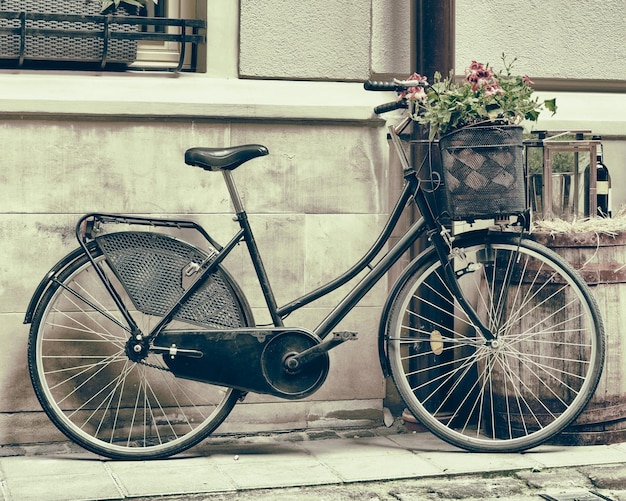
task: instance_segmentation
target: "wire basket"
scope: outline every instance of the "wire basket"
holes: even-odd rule
[[[49,29],[69,31],[67,36],[26,35],[24,57],[31,60],[86,62],[98,62],[102,60],[104,47],[103,27],[102,23],[42,20],[27,20],[26,29],[51,30]],[[0,0],[0,11],[46,14],[75,14],[95,16],[101,14],[101,0],[65,0],[61,1],[41,0]],[[137,56],[137,40],[111,39],[107,51],[107,61],[111,63],[126,64],[134,62]],[[14,59],[20,56],[20,34],[1,34],[0,39],[0,58]],[[112,23],[110,30],[115,31],[132,32],[138,29],[137,25]],[[137,15],[137,8],[120,6],[116,10],[114,16]],[[0,19],[0,27],[20,29],[20,21],[15,19]],[[72,36],[72,32],[79,31],[89,36]]]
[[[469,127],[460,129],[442,137],[439,142],[445,190],[442,197],[450,218],[454,220],[468,220],[498,218],[522,213],[527,209],[523,154],[522,126],[493,126]]]

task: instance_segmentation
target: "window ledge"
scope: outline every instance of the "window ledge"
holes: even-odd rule
[[[216,79],[196,74],[169,75],[144,73],[122,73],[118,74],[11,71],[1,70],[0,75],[0,114],[7,116],[16,115],[21,117],[50,118],[57,116],[78,116],[88,118],[130,118],[268,120],[337,121],[356,121],[379,125],[383,123],[372,112],[373,106],[393,99],[393,94],[365,92],[361,83],[273,81],[263,80]]]
[[[535,127],[536,130],[574,130],[579,129],[592,130],[594,134],[621,136],[626,135],[626,94],[614,93],[570,92],[555,92],[544,91],[536,93],[539,100],[555,98],[558,108],[556,113],[553,117],[549,112],[543,111]]]

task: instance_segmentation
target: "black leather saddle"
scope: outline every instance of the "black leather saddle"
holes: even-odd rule
[[[269,151],[265,146],[256,144],[250,144],[224,148],[213,148],[197,147],[189,149],[185,152],[185,162],[189,165],[200,167],[208,171],[233,170],[245,162],[258,157],[268,155]]]

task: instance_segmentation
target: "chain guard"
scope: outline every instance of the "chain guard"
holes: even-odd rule
[[[329,368],[329,358],[326,352],[295,371],[289,371],[284,363],[290,355],[299,353],[320,343],[320,339],[312,333],[301,329],[285,328],[263,329],[246,328],[234,330],[184,330],[163,331],[155,340],[155,344],[163,354],[163,359],[168,368],[178,377],[229,387],[249,392],[269,394],[286,399],[301,399],[314,393],[325,381]],[[196,355],[184,355],[185,350]]]
[[[273,337],[266,345],[261,356],[261,367],[266,380],[274,389],[284,395],[293,395],[286,398],[302,398],[311,394],[319,388],[325,380],[329,369],[329,358],[327,352],[321,355],[296,371],[291,371],[286,368],[285,363],[288,357],[299,353],[318,344],[318,338],[312,334],[304,331],[295,331],[293,332],[282,332]]]

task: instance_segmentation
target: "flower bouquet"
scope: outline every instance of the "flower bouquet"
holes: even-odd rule
[[[503,54],[504,69],[497,72],[489,65],[473,61],[465,72],[465,78],[459,83],[452,73],[444,80],[439,72],[435,74],[434,82],[426,88],[422,86],[411,87],[401,95],[402,100],[406,98],[413,120],[429,127],[429,139],[440,137],[454,130],[468,126],[493,123],[517,125],[525,120],[536,121],[544,108],[555,113],[556,109],[555,99],[540,101],[534,95],[533,83],[528,76],[513,75],[511,70],[516,58],[509,64]],[[408,79],[423,83],[427,83],[425,78],[416,73]]]
[[[425,78],[415,73],[409,79],[419,84],[408,88],[399,98],[406,100],[413,121],[428,127],[430,141],[438,140],[441,158],[446,211],[453,220],[485,219],[525,213],[527,206],[526,187],[524,171],[522,132],[521,123],[525,120],[536,121],[543,108],[556,112],[555,99],[540,102],[533,94],[532,81],[526,76],[512,75],[511,68],[513,63],[507,64],[503,55],[504,69],[498,72],[488,65],[474,61],[466,70],[464,79],[458,82],[451,73],[445,80],[437,73],[431,86],[427,86]]]

